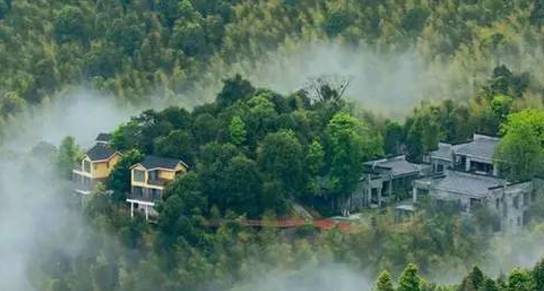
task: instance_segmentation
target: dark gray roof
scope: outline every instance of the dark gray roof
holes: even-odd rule
[[[454,146],[454,150],[456,154],[461,155],[465,155],[475,157],[486,160],[492,161],[495,151],[500,139],[498,138],[475,134],[473,141],[467,143]]]
[[[406,161],[405,156],[401,155],[402,156],[398,156],[390,158],[366,162],[365,165],[373,168],[376,167],[390,169],[393,176],[397,176],[415,174],[419,173],[426,165],[417,164]]]
[[[108,146],[103,144],[97,144],[89,150],[87,151],[86,155],[93,161],[105,160],[108,159],[115,154],[116,151],[112,149]]]
[[[434,151],[431,152],[431,156],[432,158],[436,158],[444,160],[452,161],[453,157],[453,147],[451,144],[443,143],[439,143],[438,149]]]
[[[505,180],[500,178],[455,171],[445,171],[445,175],[440,178],[429,178],[433,179],[431,188],[452,193],[466,195],[479,198],[485,197],[490,192],[490,188],[502,186],[506,184]]]
[[[186,165],[182,160],[176,159],[167,158],[155,156],[151,156],[146,156],[142,162],[138,164],[140,164],[147,169],[159,168],[174,169],[175,169],[177,165],[181,163],[182,165],[186,166]]]
[[[95,140],[95,141],[102,142],[109,142],[111,140],[112,136],[112,134],[108,133],[99,133]]]

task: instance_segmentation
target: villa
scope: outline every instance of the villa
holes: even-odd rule
[[[130,204],[130,208],[131,218],[136,210],[142,211],[145,215],[146,220],[157,215],[156,211],[154,210],[155,202],[161,198],[166,186],[178,176],[185,174],[189,167],[182,161],[177,159],[173,159],[154,156],[146,156],[142,162],[134,165],[130,168],[131,172],[131,190],[126,201]]]
[[[121,156],[120,152],[110,149],[108,135],[106,134],[100,134],[95,141],[96,141],[95,145],[86,152],[81,162],[76,165],[72,172],[73,173],[74,191],[79,194],[84,195],[88,195],[94,191],[95,191],[97,186],[105,181],[110,174],[112,170],[119,160]]]

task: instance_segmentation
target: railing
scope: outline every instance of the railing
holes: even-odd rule
[[[342,231],[350,231],[351,227],[351,224],[347,222],[340,222],[330,219],[311,220],[295,219],[288,219],[266,220],[250,220],[246,219],[236,220],[215,220],[207,222],[209,226],[216,227],[228,223],[233,223],[238,224],[243,226],[256,227],[288,228],[293,228],[305,226],[313,226],[321,230],[329,230],[338,227]]]
[[[143,201],[150,202],[154,202],[160,199],[162,192],[154,193],[148,191],[144,191],[140,193],[134,192],[128,194],[128,199]]]

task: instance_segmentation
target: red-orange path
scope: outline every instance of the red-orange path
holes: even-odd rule
[[[238,224],[243,226],[256,227],[290,228],[294,228],[306,226],[313,226],[321,230],[328,230],[332,229],[336,227],[343,231],[350,231],[351,224],[347,222],[340,222],[330,219],[311,220],[295,219],[287,219],[265,220],[257,220],[241,219],[239,220],[217,220],[209,221],[208,225],[213,227],[217,227],[223,224],[228,223],[233,223]]]

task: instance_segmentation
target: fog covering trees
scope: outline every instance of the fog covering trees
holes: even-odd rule
[[[323,41],[361,49],[382,53],[387,60],[411,48],[416,48],[416,54],[408,58],[419,58],[429,71],[425,77],[442,77],[445,70],[452,80],[421,80],[421,82],[456,83],[448,89],[418,97],[437,98],[459,96],[458,92],[469,92],[483,84],[488,73],[494,71],[494,81],[486,89],[491,95],[503,94],[515,97],[538,94],[542,74],[533,64],[541,55],[541,23],[542,5],[540,1],[521,0],[510,3],[496,1],[478,2],[452,1],[446,2],[397,0],[388,2],[374,1],[226,1],[204,0],[104,1],[97,3],[89,0],[73,2],[50,1],[45,8],[35,2],[2,0],[0,4],[0,66],[5,69],[0,72],[0,111],[3,120],[30,105],[46,101],[71,85],[86,84],[124,100],[137,103],[150,95],[181,95],[195,87],[217,88],[226,72],[243,71],[250,77],[256,74],[251,68],[271,67],[278,60],[274,52],[278,49],[286,51],[294,50],[301,44]],[[338,88],[345,88],[348,83],[372,84],[374,76],[365,76],[363,80],[354,80],[348,75]],[[400,80],[389,87],[409,88]],[[314,87],[315,91],[327,94],[327,87]],[[209,101],[212,96],[198,96],[199,101]],[[219,101],[229,103],[228,91]],[[402,64],[392,63],[393,70],[402,69]],[[381,76],[379,67],[374,67],[375,76]],[[518,72],[505,70],[504,63]],[[312,61],[320,64],[326,60]]]
[[[70,257],[56,255],[51,248],[40,249],[51,256],[32,256],[28,269],[33,287],[42,290],[150,290],[274,290],[280,287],[285,289],[324,288],[330,275],[341,266],[351,271],[342,271],[348,290],[370,289],[372,285],[385,290],[503,290],[534,289],[540,281],[540,263],[531,271],[517,270],[499,277],[503,267],[510,271],[515,261],[528,267],[535,263],[544,235],[541,230],[542,213],[536,207],[530,214],[534,224],[516,238],[493,237],[491,220],[463,216],[452,209],[424,204],[412,220],[396,224],[394,214],[388,209],[379,212],[369,211],[349,234],[338,229],[322,232],[310,227],[286,231],[267,227],[256,229],[239,225],[236,221],[245,218],[269,220],[295,215],[293,202],[324,216],[339,214],[341,208],[336,202],[345,198],[361,173],[360,165],[369,159],[383,157],[390,150],[404,153],[414,148],[424,148],[430,141],[408,138],[416,132],[421,136],[437,131],[443,140],[451,141],[469,136],[476,128],[496,126],[494,121],[479,116],[490,103],[476,103],[480,96],[475,96],[473,105],[452,101],[424,103],[417,107],[405,122],[392,122],[364,111],[359,105],[342,100],[309,100],[303,90],[285,96],[266,89],[256,88],[235,76],[225,82],[232,102],[214,102],[196,107],[190,112],[174,106],[160,111],[147,110],[119,125],[113,133],[113,146],[124,154],[106,184],[114,192],[110,195],[99,189],[81,209],[78,202],[71,206],[92,226],[84,249]],[[181,132],[191,143],[190,172],[169,184],[156,209],[160,214],[157,224],[146,224],[140,214],[131,219],[123,199],[129,188],[128,166],[142,159],[144,154],[155,154],[163,148],[162,154],[168,157],[186,159],[186,152],[177,150],[186,144],[178,138],[169,138]],[[504,129],[513,121],[531,127],[541,110],[512,107],[503,122]],[[52,159],[63,161],[74,146],[68,137],[58,152],[42,144],[34,152],[49,152]],[[516,251],[530,251],[533,261],[516,261]],[[276,284],[269,285],[270,276],[287,277]],[[202,116],[213,116],[214,126],[202,121]],[[488,275],[472,265],[480,265],[491,271]],[[73,231],[61,234],[67,239],[74,235]],[[422,119],[417,127],[411,120]],[[391,273],[378,276],[385,268]],[[466,120],[460,127],[455,120]],[[232,82],[246,85],[232,87]],[[59,267],[54,269],[45,267],[52,264]]]
[[[390,270],[391,280],[382,275],[380,288],[402,290],[487,290],[542,290],[542,262],[532,271],[520,270],[497,275],[517,263],[530,267],[542,253],[542,208],[534,207],[530,214],[535,223],[517,237],[493,237],[486,222],[427,206],[409,222],[396,224],[391,211],[369,212],[353,234],[335,229],[324,233],[309,227],[286,232],[268,228],[257,230],[234,223],[241,218],[272,219],[292,214],[294,201],[323,216],[339,214],[334,202],[345,197],[359,176],[363,160],[402,153],[417,162],[440,141],[456,143],[468,139],[475,132],[505,136],[499,152],[512,170],[512,180],[532,177],[540,150],[536,147],[542,106],[542,73],[534,64],[541,60],[542,1],[387,1],[214,1],[196,0],[47,2],[0,0],[0,91],[0,126],[30,106],[55,100],[55,94],[72,85],[85,84],[136,105],[148,96],[178,96],[197,86],[218,89],[219,95],[199,95],[193,111],[176,105],[160,111],[148,110],[127,120],[114,131],[113,146],[125,155],[106,184],[114,194],[95,193],[82,209],[60,182],[46,175],[42,182],[14,190],[11,163],[0,163],[2,194],[11,193],[2,221],[2,270],[24,274],[22,289],[57,290],[266,290],[265,282],[291,290],[312,286],[312,290],[342,288],[356,290],[369,288],[381,270]],[[285,54],[319,40],[355,48],[346,63],[341,64],[345,78],[318,78],[312,87],[318,98],[307,88],[286,95],[258,87],[239,75],[225,79],[230,70],[256,76],[259,69],[274,67],[276,49]],[[140,216],[130,219],[123,200],[128,188],[127,168],[146,154],[158,154],[188,161],[191,172],[170,185],[157,208],[161,215],[157,225],[148,225]],[[369,85],[379,82],[378,77],[411,67],[401,65],[410,57],[420,58],[425,70],[409,70],[386,84],[386,88],[399,88],[393,100],[387,99],[385,107],[403,107],[407,120],[395,115],[392,121],[369,112],[369,105],[348,102],[349,89],[364,84],[357,92],[370,94],[376,104],[384,93]],[[57,152],[49,146],[36,147],[33,153],[48,152],[49,165],[59,165],[67,177],[77,149],[69,137]],[[345,69],[363,49],[395,61],[366,63],[372,72],[354,81]],[[411,112],[402,97],[418,83],[452,84],[416,97],[428,99]],[[85,102],[85,109],[75,113],[58,111],[56,115],[103,116],[114,103],[95,110]],[[67,200],[71,215],[46,211]],[[1,286],[12,286],[12,272],[3,272]],[[77,126],[76,133],[95,132],[106,128]],[[490,276],[471,268],[475,263],[492,270]],[[330,69],[321,54],[312,62]],[[512,158],[523,148],[529,149],[523,159]],[[212,220],[229,222],[213,228],[208,223]],[[25,247],[34,237],[40,238],[32,249]],[[52,199],[22,199],[38,194]],[[23,239],[10,235],[23,228]],[[33,166],[29,176],[43,172]],[[101,124],[102,118],[83,118]],[[434,286],[433,281],[447,282],[445,286]],[[30,157],[24,165],[37,165]],[[536,133],[529,137],[523,129]],[[413,52],[399,59],[406,50]],[[73,124],[62,123],[63,130]]]

